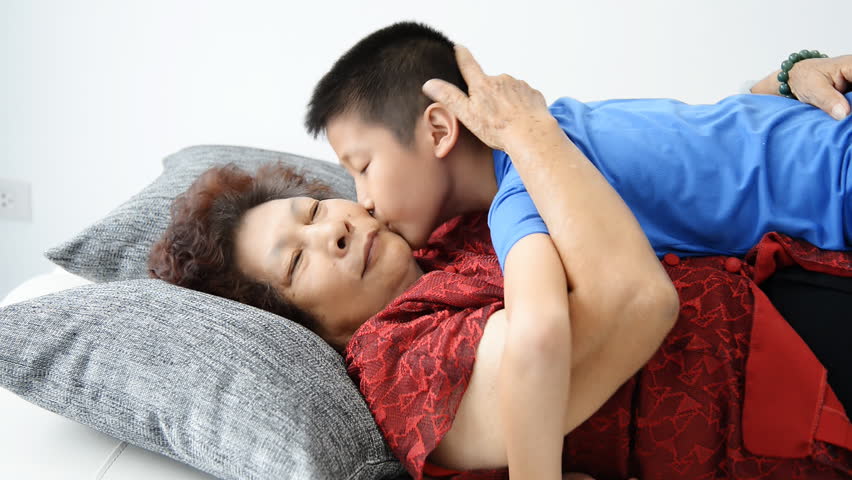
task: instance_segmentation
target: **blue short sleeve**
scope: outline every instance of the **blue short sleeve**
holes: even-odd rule
[[[489,211],[488,222],[491,232],[492,241],[501,269],[505,269],[505,260],[510,250],[519,240],[528,235],[536,233],[549,233],[526,189],[523,184],[508,155],[501,151],[494,151],[495,174],[497,178],[498,192],[493,201]]]

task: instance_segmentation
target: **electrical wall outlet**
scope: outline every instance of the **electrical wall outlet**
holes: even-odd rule
[[[29,182],[16,181],[8,179],[0,179],[0,220],[14,220],[31,221],[32,217],[31,202],[31,187]]]

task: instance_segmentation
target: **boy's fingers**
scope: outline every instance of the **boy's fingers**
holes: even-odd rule
[[[463,122],[467,119],[467,105],[468,99],[464,92],[454,85],[441,79],[429,79],[422,87],[423,93],[433,100],[444,105]]]
[[[455,53],[457,62],[461,73],[465,81],[469,86],[474,85],[481,81],[485,76],[485,75],[480,66],[471,53],[467,48],[459,44],[455,44]]]

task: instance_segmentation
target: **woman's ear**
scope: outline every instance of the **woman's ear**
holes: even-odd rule
[[[458,140],[460,125],[457,118],[442,103],[433,103],[425,109],[423,116],[424,123],[428,128],[434,154],[438,158],[443,158],[447,156],[455,146]]]

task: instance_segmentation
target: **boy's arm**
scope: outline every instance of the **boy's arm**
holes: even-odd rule
[[[532,234],[515,243],[506,260],[505,279],[505,302],[508,322],[506,339],[500,363],[498,390],[498,416],[502,421],[506,452],[511,477],[521,479],[559,479],[561,474],[561,455],[564,433],[562,424],[557,413],[563,411],[568,400],[571,363],[571,329],[566,281],[559,257],[548,235]]]

